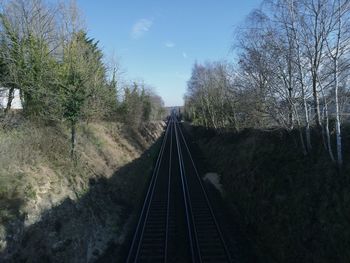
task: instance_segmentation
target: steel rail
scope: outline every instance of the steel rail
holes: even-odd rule
[[[205,198],[206,202],[207,205],[209,209],[213,220],[220,238],[222,244],[224,248],[227,258],[229,262],[233,262],[232,261],[231,255],[228,249],[228,247],[224,239],[222,232],[220,228],[217,220],[214,213],[213,209],[211,205],[207,194],[197,169],[189,149],[188,145],[184,136],[181,130],[181,128],[179,128],[180,133],[188,154],[190,158],[192,165],[195,171],[196,177],[199,183]]]
[[[174,121],[175,137],[176,139],[177,149],[179,160],[180,175],[182,184],[182,190],[184,201],[185,208],[186,220],[188,228],[188,232],[191,252],[192,262],[196,262],[196,258],[195,249],[193,242],[192,225],[193,218],[192,216],[191,209],[187,200],[188,198],[186,189],[185,185],[184,170],[184,165],[182,159],[181,149],[180,148],[178,135],[176,127],[176,121],[174,116]]]
[[[157,181],[160,165],[162,160],[165,147],[169,132],[171,124],[171,120],[169,118],[160,151],[159,152],[155,167],[153,171],[151,180],[150,185],[147,192],[143,206],[141,211],[139,220],[134,234],[132,242],[126,262],[131,262],[131,258],[133,255],[135,244],[137,239],[139,239],[139,244],[138,242],[135,258],[133,262],[137,261],[139,255],[141,242],[144,231],[145,225],[149,212],[152,199],[154,192],[155,186],[156,179]],[[141,234],[139,233],[141,225],[142,224]]]
[[[166,263],[167,261],[168,253],[168,245],[169,231],[169,227],[170,209],[170,204],[171,184],[171,179],[172,173],[171,171],[172,167],[171,163],[172,159],[172,153],[173,139],[172,141],[173,135],[173,129],[171,129],[170,140],[170,148],[169,161],[168,180],[167,199],[167,206],[166,225],[165,243],[164,254],[164,262]],[[169,120],[172,122],[173,122],[173,120]]]
[[[142,241],[143,237],[149,214],[149,212],[152,206],[152,200],[153,198],[156,185],[156,182],[158,178],[159,170],[161,163],[162,160],[160,160],[157,173],[154,184],[151,197],[150,197],[148,209],[147,208],[146,214],[142,228],[140,237],[140,241],[138,244],[137,250],[134,263],[135,262],[137,262],[139,257]],[[168,127],[170,131],[171,129],[172,121],[169,118]],[[163,155],[166,143],[166,139],[165,141],[164,147],[162,155],[163,158]],[[167,137],[168,139],[168,136]],[[171,141],[171,138],[170,139]]]
[[[163,140],[150,182],[137,226],[133,238],[130,250],[128,255],[127,262],[171,262],[170,253],[176,253],[171,251],[172,229],[172,215],[173,203],[177,203],[176,200],[181,203],[181,211],[183,211],[183,218],[187,234],[190,257],[193,263],[210,262],[232,262],[231,254],[226,243],[207,194],[193,159],[185,137],[174,113],[169,118]],[[174,186],[173,182],[175,178],[175,173],[180,185]],[[173,159],[175,157],[179,162],[178,168],[175,168],[176,164]],[[179,193],[182,198],[178,199],[172,193]]]

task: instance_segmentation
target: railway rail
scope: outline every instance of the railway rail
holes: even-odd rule
[[[201,179],[190,151],[188,144],[175,114],[172,114],[169,118],[159,153],[149,185],[129,251],[127,262],[233,262],[231,254]]]

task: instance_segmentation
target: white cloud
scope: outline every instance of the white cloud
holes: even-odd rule
[[[186,52],[183,52],[182,54],[183,58],[187,59],[187,57],[188,57]]]
[[[147,33],[150,29],[153,23],[153,21],[149,19],[140,19],[133,25],[131,33],[131,37],[135,39],[139,39],[140,38]]]
[[[168,41],[163,44],[168,48],[172,48],[175,47],[175,43],[172,42],[172,41]]]

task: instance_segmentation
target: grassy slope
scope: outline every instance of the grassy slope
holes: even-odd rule
[[[350,213],[349,154],[349,132],[344,132],[345,158],[346,165],[342,175],[337,173],[321,146],[317,147],[315,142],[313,157],[309,158],[303,157],[298,144],[297,137],[282,131],[269,132],[246,130],[236,134],[217,134],[213,131],[206,131],[202,128],[194,127],[192,133],[213,167],[221,174],[227,201],[231,203],[233,209],[241,219],[242,225],[257,250],[262,262],[348,262],[350,257],[350,222],[349,217]]]
[[[51,224],[52,218],[45,217],[49,210],[51,215],[56,213],[58,218],[65,213],[78,218],[76,222],[72,222],[77,230],[81,224],[81,233],[75,233],[78,237],[91,222],[86,222],[86,218],[92,217],[98,208],[97,201],[107,205],[122,203],[126,207],[134,205],[138,197],[134,190],[141,190],[147,179],[138,177],[152,168],[152,159],[144,161],[126,169],[135,172],[129,175],[127,170],[122,173],[113,173],[120,168],[135,162],[147,148],[156,141],[162,130],[162,124],[151,124],[140,131],[133,131],[120,124],[104,122],[102,123],[80,124],[78,128],[78,146],[79,160],[76,168],[69,158],[69,131],[62,125],[55,126],[39,127],[29,123],[23,123],[19,127],[9,130],[0,130],[0,248],[6,256],[16,253],[18,249],[25,251],[24,247],[30,247],[24,240],[26,229],[32,228],[35,233],[35,225],[46,220],[47,224]],[[92,247],[82,252],[88,259],[101,252],[106,244],[94,244],[90,242],[87,246]],[[47,243],[51,242],[54,251],[66,237],[62,231],[70,232],[71,228],[60,230],[55,239],[44,241]],[[78,213],[71,206],[61,205],[68,201],[76,205],[84,206],[83,210]],[[118,200],[105,200],[111,198],[108,194],[119,190]],[[100,211],[105,217],[107,222],[110,211]],[[28,257],[37,247],[32,247],[27,252]],[[67,219],[61,216],[59,224],[64,224]],[[18,241],[22,241],[22,248],[16,248]],[[136,189],[131,185],[138,184],[142,188]],[[107,242],[108,237],[98,237]],[[40,236],[39,240],[45,240],[44,236]],[[95,220],[95,225],[101,223]],[[33,237],[35,242],[40,242]],[[85,206],[91,206],[88,210]]]

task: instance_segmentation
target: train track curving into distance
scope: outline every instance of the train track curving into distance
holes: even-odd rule
[[[169,118],[157,160],[153,172],[150,183],[131,244],[128,256],[127,262],[217,262],[233,262],[231,254],[213,210],[193,159],[185,137],[174,112]]]

